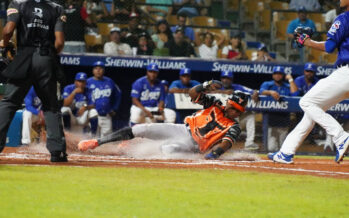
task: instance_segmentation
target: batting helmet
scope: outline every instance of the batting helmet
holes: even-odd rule
[[[248,99],[248,95],[244,93],[239,91],[235,91],[229,99],[228,97],[227,104],[228,104],[232,106],[236,109],[242,112],[244,112],[247,104]]]

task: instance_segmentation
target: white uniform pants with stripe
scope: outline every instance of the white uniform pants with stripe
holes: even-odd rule
[[[349,134],[343,130],[342,126],[329,114],[325,112],[326,110],[343,100],[349,98],[349,68],[346,66],[336,70],[329,76],[321,80],[300,99],[300,106],[304,112],[303,118],[287,137],[282,146],[280,151],[286,154],[294,154],[304,140],[311,131],[315,124],[315,122],[325,129],[328,135],[332,136],[334,144],[337,146],[343,142]]]
[[[21,143],[24,144],[30,144],[31,142],[31,131],[32,123],[38,121],[40,117],[27,110],[24,110],[22,115],[23,119],[22,124],[22,136]]]
[[[112,131],[112,117],[108,115],[106,116],[98,116],[98,127],[97,132],[99,133],[100,137],[102,137],[111,133]]]
[[[153,119],[146,117],[146,114],[138,107],[134,105],[132,105],[130,111],[130,122],[133,123],[137,124],[142,123],[155,123],[157,119],[158,120],[162,120],[162,116],[156,115],[155,114]],[[176,117],[176,112],[170,109],[166,108],[164,110],[164,122],[167,123],[175,123]],[[153,112],[154,112],[158,111],[158,107],[145,107],[148,111]]]
[[[153,123],[149,124],[138,124],[132,127],[132,131],[135,137],[141,137],[150,139],[155,140],[165,140],[166,145],[173,145],[178,147],[182,151],[189,151],[198,150],[198,146],[195,141],[194,141],[185,124],[160,123]]]
[[[86,126],[88,124],[89,120],[89,119],[94,118],[98,116],[98,112],[94,109],[87,110],[80,116],[74,116],[70,107],[62,107],[61,110],[62,114],[69,114],[71,118],[71,124],[74,125]]]

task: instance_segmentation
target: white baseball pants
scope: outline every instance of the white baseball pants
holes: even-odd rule
[[[325,129],[328,135],[332,136],[334,144],[337,146],[343,142],[349,134],[343,130],[342,126],[329,114],[324,111],[328,110],[332,106],[349,97],[349,70],[348,65],[337,69],[329,76],[321,80],[300,99],[300,106],[304,112],[304,115],[302,119],[294,129],[289,134],[281,147],[280,151],[286,154],[294,154],[304,140],[311,131],[315,124],[315,122]]]
[[[30,144],[31,142],[31,131],[32,123],[37,121],[39,120],[39,116],[35,115],[31,112],[26,110],[24,110],[22,115],[23,119],[22,124],[22,136],[21,143],[24,144]]]
[[[239,121],[240,125],[247,127],[246,128],[246,137],[245,146],[248,146],[254,144],[255,134],[255,113],[250,111],[247,111],[240,116]]]
[[[152,123],[148,124],[138,124],[132,127],[132,132],[135,137],[141,137],[156,140],[166,140],[166,145],[176,145],[183,151],[187,151],[198,150],[198,146],[195,141],[194,141],[185,124],[161,123]]]
[[[139,123],[155,123],[157,119],[158,120],[160,120],[163,118],[160,116],[156,115],[155,114],[153,119],[151,119],[148,117],[146,117],[146,114],[138,107],[134,105],[132,105],[130,111],[130,122],[138,124]],[[176,117],[176,112],[170,109],[166,108],[164,110],[164,115],[165,119],[164,122],[167,123],[175,123]],[[158,107],[144,107],[151,112],[153,112],[158,111]]]
[[[88,124],[89,120],[89,119],[94,118],[98,116],[98,112],[94,109],[87,110],[80,116],[74,116],[70,107],[62,107],[61,109],[61,113],[64,114],[69,114],[71,118],[71,124],[74,125],[79,125],[84,126]]]

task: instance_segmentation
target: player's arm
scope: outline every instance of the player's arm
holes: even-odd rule
[[[222,87],[222,83],[219,81],[215,80],[211,80],[195,86],[190,89],[189,91],[189,95],[191,98],[192,102],[204,105],[205,103],[205,99],[206,101],[208,97],[203,93],[206,92],[213,91],[221,88]]]
[[[12,38],[14,31],[16,28],[16,23],[11,21],[8,21],[3,30],[3,35],[2,33],[3,39],[2,44],[0,44],[0,47],[8,47],[10,39]]]
[[[293,94],[297,92],[298,90],[298,88],[291,74],[287,74],[285,77],[286,81],[287,79],[290,85],[290,92]]]
[[[236,123],[231,127],[230,127],[228,131],[220,143],[213,148],[205,157],[205,159],[216,159],[218,158],[228,150],[229,150],[236,141],[238,138],[241,132],[241,129],[238,123]]]
[[[64,36],[64,23],[66,23],[66,19],[67,19],[65,15],[64,16],[64,12],[63,8],[59,8],[60,12],[55,24],[55,44],[54,44],[57,54],[58,54],[63,50],[64,46],[65,37]]]
[[[72,104],[76,94],[77,94],[77,89],[75,89],[65,98],[64,98],[63,102],[63,106],[70,106]],[[64,90],[63,97],[67,94],[66,93]]]
[[[315,49],[322,51],[326,51],[327,53],[326,49],[326,45],[325,47],[326,41],[324,41],[318,42],[311,39],[306,39],[304,43],[305,46]]]

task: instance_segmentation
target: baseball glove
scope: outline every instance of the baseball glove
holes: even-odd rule
[[[297,27],[294,32],[294,39],[298,47],[301,48],[304,46],[304,42],[308,39],[311,38],[314,32],[313,31],[310,27]]]

